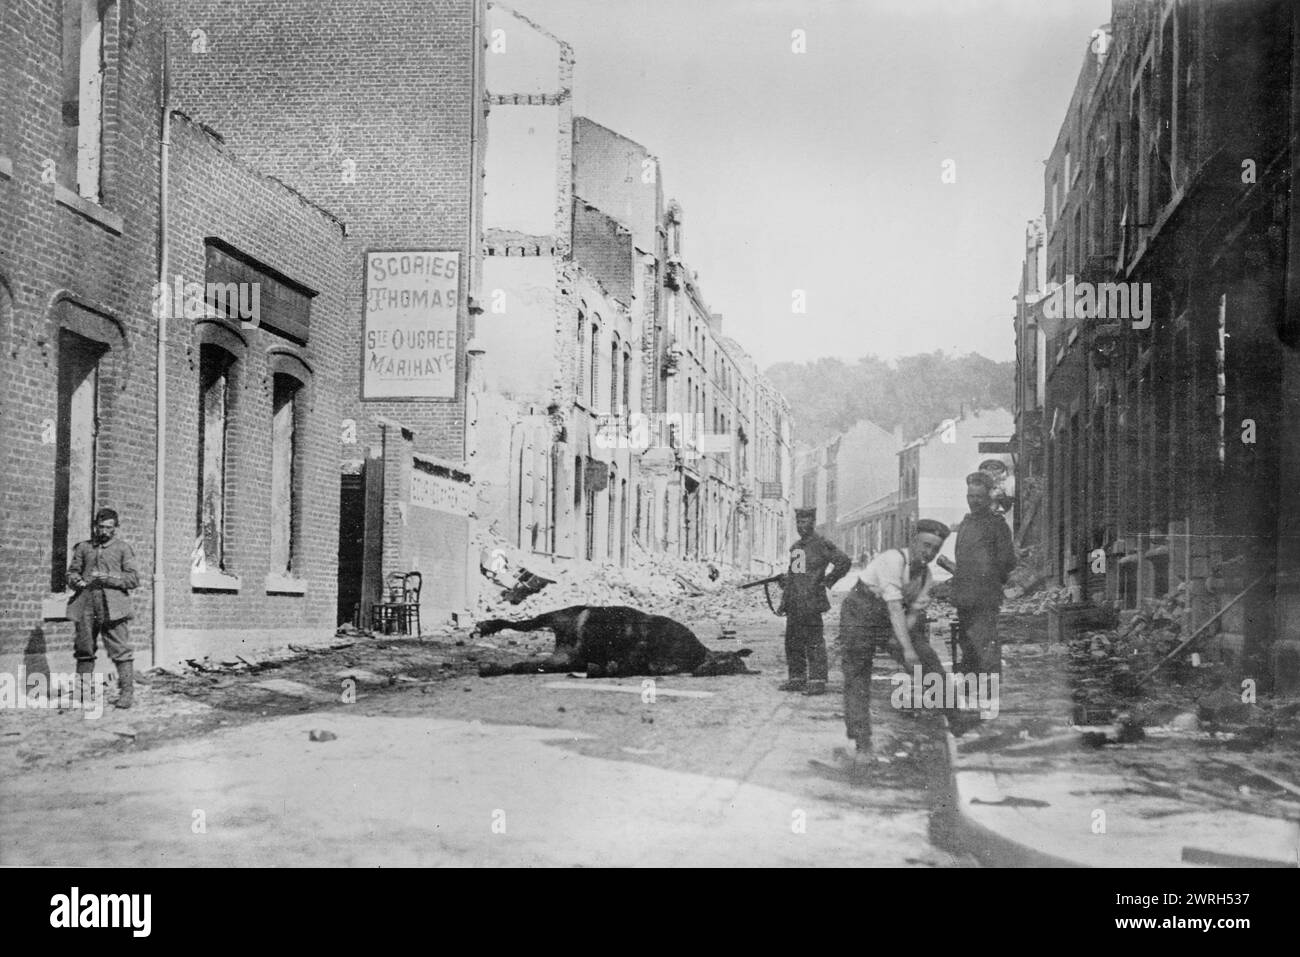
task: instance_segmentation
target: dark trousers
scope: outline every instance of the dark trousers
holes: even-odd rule
[[[860,749],[864,749],[868,746],[871,736],[870,698],[873,652],[871,645],[855,643],[844,648],[842,666],[844,681],[844,712],[847,737],[856,741]]]
[[[844,642],[842,665],[844,676],[844,709],[847,737],[856,741],[858,749],[866,749],[871,737],[870,700],[872,665],[876,649],[885,647],[900,667],[913,677],[913,671],[905,664],[903,650],[890,628],[873,628]],[[930,645],[923,620],[910,633],[911,642],[923,668],[923,679],[931,673],[938,673],[942,682],[945,672],[937,652]]]
[[[797,613],[787,613],[785,640],[785,647],[789,677],[792,680],[826,681],[828,676],[828,664],[822,614],[809,612]]]
[[[1001,644],[999,639],[997,625],[999,610],[996,606],[979,607],[957,607],[960,630],[959,644],[962,656],[961,664],[954,669],[964,673],[973,671],[985,674],[1001,674]]]
[[[107,602],[101,591],[94,592],[75,622],[74,657],[79,661],[94,662],[97,652],[97,639],[102,636],[105,649],[110,659],[117,663],[134,661],[127,618],[114,621],[107,620]]]

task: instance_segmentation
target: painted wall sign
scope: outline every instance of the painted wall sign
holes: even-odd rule
[[[456,380],[459,253],[413,250],[371,251],[367,253],[365,292],[362,399],[392,398],[397,399],[455,398]]]
[[[467,517],[473,507],[474,491],[471,485],[428,473],[415,468],[411,474],[410,499],[411,505]]]

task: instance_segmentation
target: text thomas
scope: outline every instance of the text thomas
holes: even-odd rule
[[[367,256],[365,357],[366,394],[370,397],[445,397],[453,395],[458,341],[457,336],[459,253],[424,251],[375,251]]]

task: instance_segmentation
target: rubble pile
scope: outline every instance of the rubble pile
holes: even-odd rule
[[[1142,608],[1119,630],[1119,638],[1131,647],[1164,655],[1171,651],[1181,642],[1187,613],[1186,583],[1181,583],[1162,600],[1147,599]]]
[[[1071,599],[1070,588],[1064,587],[1050,588],[1030,594],[1018,595],[1009,595],[1003,600],[1002,613],[1031,615],[1044,614],[1051,609],[1069,604]]]
[[[530,553],[497,541],[481,549],[481,572],[485,578],[475,610],[476,619],[497,618],[521,619],[575,604],[628,605],[653,614],[661,614],[689,623],[716,622],[721,633],[734,630],[734,620],[767,611],[761,588],[740,591],[738,586],[751,578],[735,569],[706,561],[687,561],[648,553],[633,543],[629,548],[628,565],[580,560],[556,562],[544,555]],[[548,581],[540,590],[521,595],[516,584],[527,576]],[[702,637],[715,637],[706,630]]]

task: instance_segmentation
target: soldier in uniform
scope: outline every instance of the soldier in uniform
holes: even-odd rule
[[[801,691],[810,695],[825,694],[828,668],[822,616],[830,607],[827,590],[849,571],[851,562],[847,555],[827,539],[815,533],[816,508],[807,507],[795,509],[796,529],[800,538],[791,546],[788,570],[783,577],[783,596],[778,613],[784,612],[787,618],[785,644],[789,679],[779,687],[785,691]]]
[[[67,574],[67,583],[77,591],[66,609],[75,626],[74,652],[80,693],[85,694],[85,687],[94,671],[98,640],[102,637],[106,652],[116,665],[119,687],[118,708],[131,708],[133,703],[133,654],[128,623],[133,614],[129,591],[139,586],[139,577],[131,547],[116,536],[119,521],[117,511],[104,507],[96,513],[93,539],[78,543],[74,548]]]

